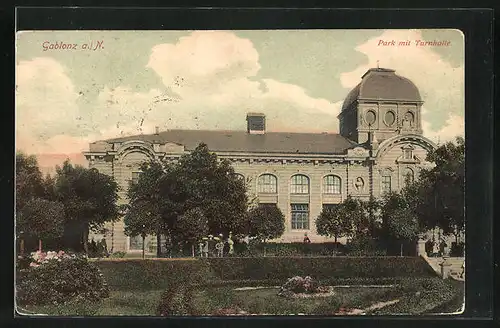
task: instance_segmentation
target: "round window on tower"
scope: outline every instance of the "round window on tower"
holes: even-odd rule
[[[372,110],[368,110],[365,115],[365,119],[366,123],[370,125],[374,124],[376,119],[376,115],[374,111]]]
[[[387,111],[385,114],[384,120],[387,126],[392,126],[395,122],[396,117],[394,112],[392,111]]]

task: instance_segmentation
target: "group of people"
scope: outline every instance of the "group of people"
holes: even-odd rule
[[[211,252],[211,249],[215,249],[215,253],[211,253],[216,257],[224,257],[224,251],[226,244],[227,246],[227,254],[231,255],[234,254],[234,242],[232,239],[232,233],[229,233],[228,239],[224,240],[222,233],[217,237],[210,235],[207,237],[203,238],[199,245],[199,255],[202,257],[208,257]]]

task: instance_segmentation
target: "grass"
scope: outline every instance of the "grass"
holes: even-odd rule
[[[278,296],[276,288],[270,288],[240,291],[233,289],[243,286],[231,284],[224,286],[197,286],[191,289],[177,287],[172,297],[174,310],[169,314],[200,315],[212,315],[223,309],[238,309],[255,314],[264,314],[285,315],[296,314],[319,315],[331,315],[337,312],[340,308],[351,309],[355,308],[364,309],[376,303],[400,299],[399,303],[368,313],[377,315],[408,314],[447,313],[455,312],[461,305],[463,298],[463,283],[450,280],[444,281],[438,278],[432,279],[403,280],[393,287],[379,287],[375,288],[365,287],[336,288],[334,296],[304,299],[291,299]],[[165,289],[143,291],[135,290],[115,290],[110,292],[110,297],[98,303],[92,304],[78,304],[35,306],[31,306],[20,309],[21,313],[57,316],[154,316]]]
[[[193,307],[202,314],[209,315],[217,312],[218,309],[231,308],[237,308],[253,314],[265,314],[284,315],[297,314],[320,315],[331,315],[338,311],[340,307],[350,308],[359,307],[364,308],[369,306],[376,302],[392,300],[391,295],[395,292],[394,288],[339,288],[335,290],[335,295],[324,297],[300,299],[285,298],[277,295],[278,290],[275,288],[271,288],[241,291],[237,291],[232,287],[225,287],[198,289],[193,296]]]
[[[133,316],[149,316],[154,315],[160,299],[163,290],[150,290],[145,292],[137,291],[112,291],[109,298],[105,299],[99,303],[91,304],[77,303],[79,304],[56,305],[34,306],[28,306],[23,310],[19,308],[20,313],[35,314],[43,314],[53,316],[120,316],[124,315]]]

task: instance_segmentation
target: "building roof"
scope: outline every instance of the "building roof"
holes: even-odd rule
[[[202,142],[208,145],[210,150],[216,152],[285,153],[310,154],[344,154],[348,148],[352,148],[356,143],[338,134],[326,133],[302,133],[268,132],[260,135],[250,134],[245,131],[218,131],[196,130],[170,130],[155,134],[130,136],[105,140],[105,142],[111,143],[137,140],[155,143],[173,143],[183,145],[187,151],[193,150]]]
[[[418,89],[412,81],[404,77],[397,75],[394,70],[383,68],[371,68],[362,77],[362,81],[349,93],[344,101],[342,111],[349,107],[355,101],[362,99],[387,100],[409,101],[414,102],[421,102],[421,97]]]

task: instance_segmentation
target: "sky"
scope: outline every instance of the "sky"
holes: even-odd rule
[[[154,133],[156,125],[161,129],[245,130],[247,112],[262,112],[266,114],[266,128],[270,131],[311,132],[339,132],[337,114],[347,93],[360,82],[362,75],[370,68],[379,66],[396,70],[396,74],[409,78],[419,88],[424,104],[422,109],[424,135],[434,141],[447,141],[464,134],[464,44],[462,32],[455,30],[254,30],[246,31],[18,31],[16,43],[16,149],[31,154],[38,154],[41,166],[51,166],[67,157],[83,164],[82,152],[94,141],[122,136]],[[445,45],[416,46],[416,41],[445,41]],[[381,41],[395,40],[396,45],[382,45]],[[397,45],[399,41],[411,41],[409,46]],[[64,43],[64,49],[54,49]]]

